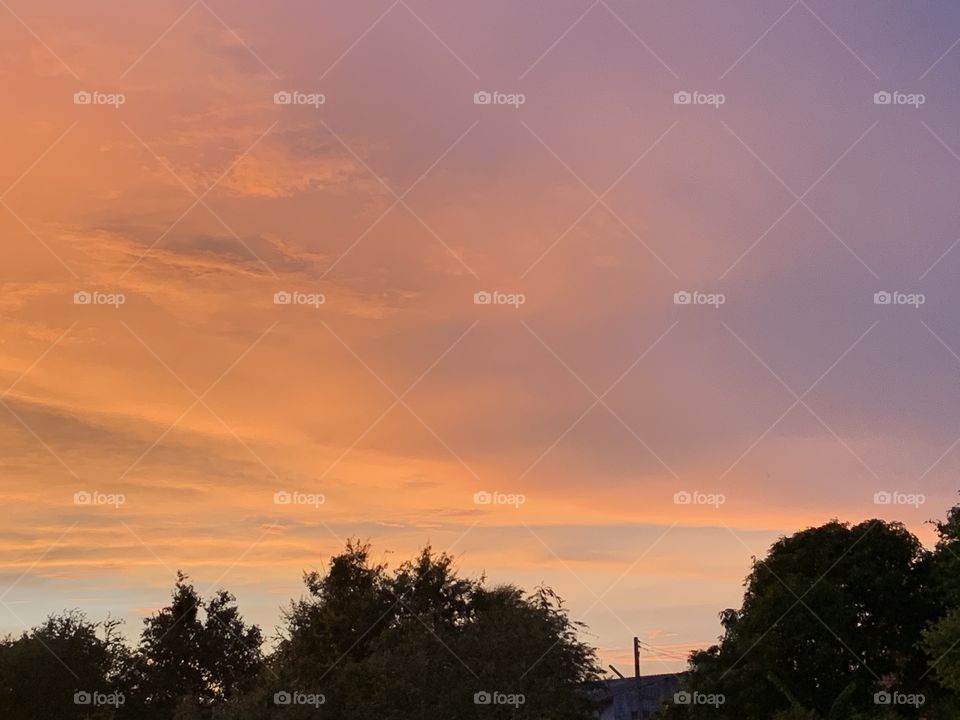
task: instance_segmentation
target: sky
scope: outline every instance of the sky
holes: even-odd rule
[[[749,564],[779,536],[831,520],[898,519],[931,545],[931,526],[956,500],[960,456],[959,212],[955,193],[960,176],[960,11],[953,2],[609,0],[448,1],[71,3],[0,2],[0,144],[0,492],[6,511],[0,531],[0,632],[16,632],[65,607],[124,618],[130,635],[167,600],[178,568],[202,591],[224,586],[236,595],[245,616],[272,631],[289,600],[302,597],[302,572],[319,568],[353,536],[372,542],[375,557],[395,565],[429,544],[456,557],[462,573],[494,582],[553,586],[607,663],[629,672],[632,636],[646,642],[645,672],[679,671],[688,652],[716,641],[721,609],[738,606]]]

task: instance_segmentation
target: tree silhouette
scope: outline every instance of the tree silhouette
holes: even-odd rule
[[[331,559],[326,574],[310,573],[304,578],[311,597],[293,605],[286,617],[285,636],[269,665],[276,675],[267,682],[270,691],[323,695],[326,718],[409,720],[415,718],[582,718],[589,709],[582,685],[597,678],[598,669],[594,650],[579,640],[579,626],[570,620],[558,597],[546,588],[529,595],[511,586],[487,588],[483,579],[469,580],[458,576],[448,555],[435,555],[429,547],[390,574],[385,566],[371,562],[369,546],[351,540],[342,554]],[[276,708],[265,711],[261,717],[279,716]],[[476,703],[490,696],[490,705]],[[262,694],[269,704],[271,692]],[[286,707],[284,717],[294,717]]]
[[[286,609],[273,653],[264,658],[262,631],[242,618],[233,595],[222,589],[204,599],[180,572],[168,605],[146,620],[136,649],[127,647],[116,620],[94,623],[77,610],[51,616],[33,630],[0,640],[0,718],[6,720],[292,720],[321,717],[331,720],[500,720],[583,720],[594,717],[590,689],[600,674],[595,650],[581,640],[582,625],[571,620],[560,598],[547,587],[529,591],[460,576],[450,556],[427,549],[393,569],[372,560],[370,546],[353,539],[319,571],[304,574],[306,595]],[[957,720],[960,709],[960,505],[936,526],[940,540],[930,553],[900,523],[872,520],[851,526],[836,520],[777,540],[763,559],[753,559],[741,607],[720,612],[723,633],[717,645],[692,654],[686,692],[697,701],[666,704],[661,715],[668,720],[894,720],[898,719]],[[882,701],[897,694],[923,696],[922,704]]]
[[[925,659],[917,646],[922,628],[936,616],[940,604],[931,589],[931,562],[919,541],[900,524],[873,520],[852,526],[835,521],[777,540],[764,560],[754,560],[741,608],[720,613],[724,632],[719,644],[691,656],[690,690],[703,696],[722,695],[725,702],[719,707],[694,703],[670,707],[666,715],[671,718],[825,718],[881,718],[886,708],[878,705],[875,695],[880,692],[933,693],[925,679]],[[892,717],[917,717],[917,708],[901,706]]]
[[[260,629],[254,625],[247,626],[240,615],[232,595],[221,589],[208,600],[203,599],[182,573],[178,573],[170,604],[145,621],[137,654],[137,701],[152,711],[158,717],[168,718],[175,712],[185,719],[196,713],[200,718],[208,715],[207,709],[249,687],[259,672],[262,661],[261,647],[263,640]]]
[[[78,611],[70,611],[57,615],[51,615],[40,625],[16,638],[9,637],[0,642],[0,717],[12,720],[48,720],[109,718],[114,707],[108,704],[93,706],[93,695],[108,701],[108,696],[129,689],[121,683],[130,662],[130,651],[124,644],[118,632],[119,622],[114,620],[94,624]]]

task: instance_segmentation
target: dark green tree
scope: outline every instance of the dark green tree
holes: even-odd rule
[[[668,708],[668,718],[736,718],[740,720],[768,720],[772,718],[879,718],[883,709],[875,704],[875,693],[887,691],[919,693],[925,685],[925,659],[917,648],[922,628],[938,613],[939,602],[931,592],[931,562],[919,541],[900,524],[873,520],[853,526],[836,521],[777,540],[764,560],[755,560],[746,582],[742,608],[721,613],[723,633],[719,644],[691,656],[690,692],[723,696],[725,703],[718,708],[693,704]],[[916,717],[914,708],[901,708],[896,717]]]
[[[935,523],[939,538],[933,556],[933,583],[935,596],[942,600],[940,617],[923,632],[923,646],[928,664],[928,671],[944,691],[943,696],[936,701],[944,714],[950,713],[949,717],[960,717],[960,506],[955,506],[949,512],[945,521]]]
[[[231,593],[221,590],[205,601],[182,573],[178,573],[170,604],[145,621],[137,654],[136,675],[137,695],[135,699],[142,707],[141,712],[150,717],[208,717],[212,707],[251,687],[260,672],[263,659],[261,648],[263,640],[259,627],[243,622]]]
[[[124,703],[131,689],[124,681],[131,663],[130,653],[119,634],[119,621],[90,622],[80,611],[70,611],[51,616],[40,625],[14,638],[8,637],[0,641],[0,716],[6,720],[95,720],[111,718],[113,711]]]
[[[411,720],[440,718],[503,718],[558,720],[590,717],[590,709],[583,685],[598,678],[595,651],[579,639],[580,626],[571,620],[558,597],[545,587],[529,594],[511,586],[487,587],[483,578],[473,580],[458,576],[450,556],[426,549],[391,572],[383,565],[371,561],[369,546],[352,540],[343,553],[331,559],[326,572],[305,576],[309,597],[293,605],[287,614],[284,636],[265,670],[261,690],[247,695],[229,718],[317,717],[314,707],[276,707],[272,702],[276,692],[322,695],[326,702],[319,708],[321,717],[356,720]],[[497,698],[490,704],[482,704],[486,697]]]

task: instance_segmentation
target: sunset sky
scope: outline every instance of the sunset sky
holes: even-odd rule
[[[129,635],[167,599],[178,568],[202,591],[222,585],[237,595],[243,613],[272,632],[283,606],[302,594],[301,572],[318,568],[352,536],[371,541],[376,556],[396,565],[427,543],[455,555],[464,574],[531,587],[543,582],[563,596],[604,660],[627,671],[633,634],[655,648],[645,661],[648,673],[681,669],[686,652],[716,640],[719,610],[739,604],[749,563],[779,535],[831,519],[900,518],[929,545],[933,520],[955,502],[960,468],[960,205],[959,7],[950,1],[714,0],[369,0],[275,3],[211,0],[146,3],[1,0],[0,10],[0,496],[0,632],[16,632],[65,607],[126,618]],[[522,295],[523,304],[475,304],[477,292]],[[323,95],[323,104],[277,104],[277,92]],[[722,96],[722,105],[674,103],[682,91]],[[276,492],[323,496],[323,504],[276,504]],[[676,504],[681,492],[722,495],[723,504]],[[521,95],[522,104],[475,104],[481,92]],[[522,496],[523,504],[477,504],[477,492]],[[683,291],[721,296],[718,305],[674,303]],[[323,304],[275,304],[283,292],[325,298]],[[123,497],[122,504],[74,502],[76,493]],[[874,502],[877,492],[900,493],[892,506]],[[877,292],[899,293],[891,304],[876,304]]]

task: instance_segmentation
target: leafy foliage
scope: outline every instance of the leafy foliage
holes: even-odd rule
[[[136,649],[126,645],[117,620],[93,623],[77,610],[55,615],[20,636],[0,639],[0,716],[6,720],[264,720],[326,717],[331,720],[517,719],[580,720],[594,716],[587,689],[600,675],[595,650],[580,640],[583,627],[571,619],[560,598],[550,588],[522,589],[459,576],[451,557],[428,549],[392,570],[372,560],[370,545],[352,541],[320,571],[304,574],[305,596],[287,608],[274,651],[264,658],[262,630],[245,622],[232,595],[222,589],[205,598],[179,573],[168,605],[146,620]],[[670,720],[889,720],[916,718],[954,720],[960,716],[960,509],[957,505],[936,527],[940,540],[931,552],[899,523],[872,520],[852,526],[835,520],[777,540],[763,559],[754,559],[741,606],[720,612],[723,633],[716,645],[691,654],[687,693],[695,697],[723,698],[720,704],[666,704],[662,715]],[[84,702],[82,694],[112,695],[124,698],[118,705]]]
[[[391,574],[383,565],[371,563],[369,546],[351,541],[344,553],[331,560],[327,574],[308,574],[305,579],[311,597],[294,605],[287,615],[286,634],[269,666],[276,674],[271,687],[304,693],[321,693],[327,698],[326,717],[388,720],[443,717],[500,717],[504,712],[515,718],[582,718],[588,707],[581,684],[596,679],[599,670],[594,650],[578,640],[579,625],[571,621],[558,596],[544,587],[528,595],[512,586],[486,587],[483,580],[466,580],[456,575],[449,555],[435,555],[429,547]],[[486,692],[525,698],[518,708],[475,705],[473,695]]]
[[[94,719],[111,717],[105,712],[93,712],[90,707],[75,702],[76,693],[109,693],[121,686],[123,673],[130,661],[130,654],[119,635],[119,623],[113,620],[97,623],[90,622],[81,612],[73,611],[48,617],[42,624],[14,639],[9,637],[0,642],[0,717],[13,719],[54,720],[77,718]]]
[[[371,561],[369,546],[353,541],[323,571],[305,574],[306,598],[290,606],[275,653],[264,659],[262,631],[244,621],[232,595],[222,589],[205,598],[179,573],[168,605],[145,620],[137,648],[128,648],[115,621],[92,623],[77,611],[55,616],[20,637],[0,640],[0,717],[6,720],[253,720],[280,717],[290,720],[315,717],[388,720],[415,718],[585,718],[590,708],[582,685],[597,678],[598,668],[594,650],[579,641],[579,626],[570,620],[559,598],[545,587],[528,594],[512,586],[487,587],[484,581],[458,577],[451,557],[427,550],[392,571]],[[499,692],[526,700],[520,707],[474,704],[475,693]],[[74,702],[78,690],[121,699],[110,704]],[[277,704],[276,693],[304,696],[313,703]]]
[[[932,720],[954,720],[960,716],[960,506],[954,506],[944,521],[935,523],[940,540],[930,553],[900,524],[873,520],[852,526],[835,521],[778,540],[763,560],[754,560],[741,607],[719,613],[723,632],[719,644],[690,655],[690,690],[722,694],[726,701],[721,707],[667,706],[666,717],[676,719],[708,717],[746,720],[886,720],[923,717]],[[883,704],[883,698],[898,697],[900,701]]]
[[[182,573],[178,574],[170,605],[145,620],[138,651],[131,675],[136,677],[136,699],[141,714],[145,713],[144,707],[154,710],[159,717],[169,717],[172,710],[186,719],[193,713],[203,716],[202,710],[248,689],[261,669],[263,635],[257,626],[247,626],[239,614],[234,597],[222,589],[207,600],[203,599]]]

